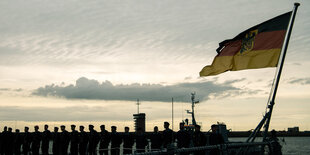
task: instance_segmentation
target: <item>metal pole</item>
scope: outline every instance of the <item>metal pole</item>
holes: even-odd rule
[[[276,76],[277,74],[276,80],[274,86],[272,97],[269,105],[268,106],[269,110],[266,115],[267,119],[264,127],[265,129],[263,137],[263,140],[265,140],[268,132],[270,121],[274,104],[275,104],[275,99],[279,83],[281,75],[284,62],[288,46],[290,37],[294,22],[297,10],[300,4],[298,3],[294,3],[294,8],[291,17],[290,22],[288,28],[288,30],[286,34],[285,39],[280,57]]]
[[[265,115],[262,120],[260,122],[258,126],[256,127],[248,138],[246,142],[254,142],[255,139],[257,134],[260,130],[261,128],[264,124],[266,120],[266,119]],[[252,141],[251,139],[252,137]]]

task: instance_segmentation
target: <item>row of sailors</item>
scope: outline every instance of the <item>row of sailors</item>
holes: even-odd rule
[[[80,126],[78,132],[75,125],[71,125],[71,133],[69,133],[64,125],[60,126],[61,132],[58,131],[58,127],[54,127],[54,131],[53,133],[48,130],[48,125],[44,125],[44,131],[40,133],[38,125],[34,127],[34,132],[30,133],[28,128],[26,126],[22,135],[17,128],[15,133],[13,133],[11,128],[4,127],[4,131],[0,134],[0,153],[6,155],[10,155],[14,154],[18,155],[22,153],[25,155],[31,154],[38,155],[40,148],[43,155],[49,155],[49,144],[51,140],[53,142],[52,151],[54,155],[64,155],[68,154],[69,143],[71,148],[69,150],[71,155],[90,155],[97,154],[97,148],[99,144],[99,155],[108,155],[109,150],[108,147],[111,146],[111,155],[120,155],[120,145],[123,144],[123,154],[132,154],[132,148],[135,142],[137,152],[145,152],[145,149],[149,143],[146,139],[150,139],[151,145],[151,151],[158,150],[164,148],[177,141],[177,148],[188,148],[192,142],[192,146],[204,146],[207,144],[207,140],[204,134],[200,130],[200,125],[195,126],[195,130],[192,135],[189,131],[184,129],[184,123],[180,123],[180,130],[175,133],[169,128],[169,123],[164,121],[164,128],[166,129],[159,133],[157,125],[154,128],[154,132],[148,135],[145,134],[142,128],[138,128],[137,133],[134,134],[129,132],[129,127],[125,127],[125,132],[121,134],[117,132],[117,126],[111,126],[111,132],[109,132],[105,129],[105,125],[100,126],[100,132],[95,131],[93,125],[89,125],[89,131],[88,133],[84,131],[84,126]],[[210,140],[209,144],[216,144],[224,142],[222,137],[218,135],[211,135],[209,139]],[[194,154],[204,154],[204,152],[198,152]]]

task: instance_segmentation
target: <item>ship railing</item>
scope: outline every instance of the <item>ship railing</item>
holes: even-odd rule
[[[230,154],[232,154],[232,150],[233,150],[234,154],[249,154],[249,152],[252,152],[251,148],[256,148],[256,151],[259,151],[261,155],[261,151],[265,150],[260,148],[267,146],[268,146],[268,150],[270,150],[272,146],[270,144],[272,143],[268,142],[251,142],[247,143],[232,143],[215,145],[203,146],[199,147],[183,148],[168,147],[167,149],[159,150],[160,151],[144,152],[140,153],[136,152],[132,153],[135,155],[154,155],[171,154],[190,153],[196,152],[199,151],[205,151],[216,150],[220,151],[223,155]]]

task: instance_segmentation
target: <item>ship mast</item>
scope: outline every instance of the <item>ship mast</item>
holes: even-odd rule
[[[195,125],[196,125],[196,122],[194,114],[194,110],[195,104],[199,103],[199,100],[195,100],[195,92],[193,93],[191,93],[192,106],[192,110],[191,113],[188,109],[187,112],[187,113],[192,115],[192,124]]]

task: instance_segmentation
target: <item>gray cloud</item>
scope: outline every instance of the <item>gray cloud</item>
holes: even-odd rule
[[[309,77],[307,78],[293,78],[288,80],[287,82],[290,84],[297,84],[306,85],[310,84],[310,78]]]
[[[293,65],[300,66],[301,66],[301,63],[293,63]]]
[[[230,85],[234,83],[241,82],[247,79],[245,78],[240,79],[230,80],[229,80],[224,83],[226,85]]]
[[[186,77],[185,76],[184,80],[191,80],[193,78],[190,76]]]
[[[12,89],[8,88],[0,88],[0,91],[10,91]]]
[[[58,108],[54,107],[34,107],[14,106],[1,106],[0,109],[0,117],[1,117],[3,121],[12,121],[16,120],[33,121],[69,121],[67,120],[74,121],[84,121],[95,120],[93,121],[102,120],[102,116],[104,115],[104,119],[111,120],[115,120],[124,119],[129,116],[125,116],[125,114],[119,113],[116,115],[119,117],[114,117],[116,116],[109,114],[112,113],[103,106],[96,106],[92,107],[86,106],[78,106],[62,107]]]
[[[0,91],[9,91],[20,92],[24,90],[20,88],[16,89],[4,88],[0,88]]]
[[[157,101],[170,102],[172,96],[177,101],[186,102],[190,101],[189,96],[190,92],[197,92],[197,97],[201,100],[207,100],[211,96],[215,97],[220,98],[239,95],[251,93],[257,93],[259,90],[242,90],[238,88],[231,85],[232,83],[243,81],[244,79],[229,81],[222,84],[217,84],[211,81],[198,82],[194,83],[181,83],[172,85],[150,84],[139,84],[137,83],[125,85],[122,84],[118,85],[113,85],[111,82],[107,81],[101,83],[96,80],[89,79],[82,77],[77,80],[75,85],[67,85],[67,86],[51,84],[44,87],[41,87],[33,91],[32,95],[44,96],[63,97],[69,99],[88,99],[111,100],[126,100],[133,101],[139,98],[140,100],[149,101]]]

